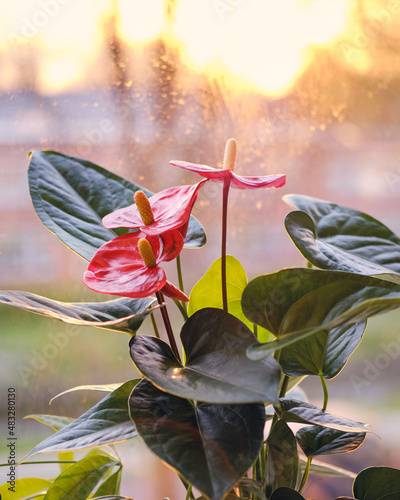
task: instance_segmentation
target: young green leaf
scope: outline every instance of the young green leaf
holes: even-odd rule
[[[209,307],[223,309],[222,298],[221,258],[219,258],[210,265],[210,267],[204,275],[193,287],[189,297],[188,314],[190,316],[201,309]],[[243,313],[241,302],[242,293],[248,282],[246,273],[240,262],[233,256],[227,254],[226,259],[227,293],[228,307],[228,312],[244,323],[252,330],[253,324],[247,319]],[[259,328],[258,337],[263,339],[265,343],[268,339],[269,332],[263,328]]]
[[[56,478],[49,488],[44,500],[69,500],[73,498],[75,500],[86,500],[89,495],[100,481],[106,472],[115,466],[120,464],[112,460],[109,456],[103,455],[99,455],[84,458],[74,464]]]
[[[52,151],[36,151],[31,154],[28,174],[30,192],[34,208],[42,223],[66,245],[79,255],[89,261],[100,246],[117,236],[116,232],[105,228],[102,224],[102,218],[111,212],[132,204],[135,192],[139,190],[144,191],[148,197],[153,194],[139,186],[128,181],[91,162]],[[190,247],[198,247],[205,244],[205,233],[198,221],[191,216],[185,244]],[[128,230],[120,229],[117,234],[123,234]]]
[[[121,478],[122,472],[122,467],[121,467],[103,482],[95,492],[95,497],[100,497],[112,495],[118,495],[120,491]]]
[[[64,391],[58,394],[51,399],[49,404],[50,404],[57,398],[61,396],[72,392],[79,391],[89,390],[90,391],[111,392],[115,390],[123,384],[119,383],[117,384],[113,384],[91,385],[87,385],[77,386],[70,389]]]
[[[130,351],[132,359],[141,373],[159,388],[177,396],[212,403],[231,403],[276,402],[281,370],[279,365],[274,358],[270,357],[260,362],[250,360],[246,355],[247,346],[259,343],[251,331],[238,319],[220,309],[205,308],[192,315],[182,328],[181,336],[182,344],[186,354],[186,365],[184,366],[175,358],[168,344],[157,338],[148,336],[133,336],[130,343]]]
[[[319,268],[351,272],[370,275],[385,274],[397,274],[400,279],[400,238],[379,221],[362,212],[318,199],[307,196],[297,195],[289,195],[284,197],[284,201],[298,210],[288,214],[285,221],[286,228],[294,243],[307,260]]]
[[[35,447],[23,460],[37,453],[45,453],[75,450],[94,447],[126,440],[135,437],[137,433],[130,419],[128,409],[128,398],[132,389],[138,382],[138,380],[132,380],[125,383],[106,397],[80,417],[58,432],[54,434]]]
[[[10,484],[7,482],[0,486],[0,498],[18,500],[42,491],[47,489],[51,486],[52,482],[48,480],[37,478],[32,478],[20,478],[15,479],[14,491],[10,492],[9,488]]]
[[[263,440],[264,420],[264,404],[223,405],[213,405],[202,403],[195,405],[188,400],[180,398],[159,390],[148,381],[144,380],[133,389],[129,400],[131,416],[140,435],[152,452],[172,467],[179,471],[189,482],[205,494],[211,500],[220,500],[242,476],[255,460],[260,450]]]
[[[60,320],[66,323],[81,326],[89,326],[109,329],[133,334],[138,330],[147,314],[151,313],[150,307],[155,299],[148,297],[140,299],[121,298],[104,302],[84,303],[67,303],[46,298],[32,293],[21,291],[0,291],[0,303],[18,307],[25,310],[55,319]]]
[[[66,427],[70,424],[76,420],[73,418],[61,416],[40,414],[31,414],[25,416],[24,419],[30,418],[34,419],[41,423],[42,423],[51,427],[56,431],[58,431]]]

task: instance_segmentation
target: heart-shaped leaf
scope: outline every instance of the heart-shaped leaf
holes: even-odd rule
[[[361,322],[348,327],[338,327],[328,331],[324,330],[305,338],[286,347],[281,350],[279,361],[285,374],[293,376],[310,375],[318,375],[328,379],[335,377],[342,369],[345,365],[348,359],[358,346],[363,336],[366,326],[366,322]]]
[[[5,499],[10,498],[17,500],[30,496],[47,489],[52,485],[51,481],[43,479],[37,478],[27,478],[15,479],[14,490],[11,494],[9,489],[10,485],[8,482],[0,486],[0,497]]]
[[[258,342],[250,330],[238,319],[220,309],[205,308],[192,315],[182,328],[181,336],[182,344],[186,354],[186,365],[184,366],[175,358],[168,344],[157,338],[148,336],[133,336],[130,343],[130,351],[132,359],[141,373],[155,385],[161,389],[177,396],[212,403],[233,403],[276,402],[281,370],[279,365],[274,358],[270,357],[260,362],[253,361],[246,356],[247,347]]]
[[[296,268],[282,270],[276,273],[257,277],[248,284],[243,293],[242,300],[243,310],[249,320],[258,323],[274,333],[279,338],[270,343],[253,346],[248,350],[248,355],[255,359],[259,359],[308,336],[321,331],[365,321],[368,317],[400,307],[400,284],[358,274],[335,271],[324,271],[312,269]]]
[[[190,293],[188,309],[189,316],[204,308],[210,307],[223,309],[222,294],[221,258],[219,258],[210,265],[210,267],[201,279],[195,284]],[[228,312],[244,323],[252,330],[253,324],[243,314],[241,302],[242,293],[248,282],[246,273],[242,265],[234,256],[226,255],[226,271]],[[264,342],[268,341],[269,332],[262,328],[259,328],[257,335],[259,339]]]
[[[8,305],[15,306],[28,311],[56,319],[71,324],[82,326],[90,326],[125,332],[132,334],[138,330],[147,314],[151,312],[150,306],[154,302],[154,298],[148,297],[140,299],[121,298],[105,302],[83,303],[68,303],[52,300],[32,293],[21,291],[2,291],[0,294],[0,302]]]
[[[296,434],[296,438],[299,445],[307,457],[312,456],[322,455],[354,451],[362,444],[365,438],[366,434],[365,432],[359,433],[353,433],[345,432],[334,429],[318,426],[306,426],[298,430]]]
[[[73,498],[75,500],[86,500],[89,495],[100,481],[106,472],[115,466],[120,464],[112,460],[109,456],[103,455],[98,455],[84,458],[74,464],[56,478],[49,488],[44,500],[69,500]]]
[[[308,261],[320,268],[352,272],[371,275],[396,273],[400,275],[400,238],[379,221],[362,212],[314,198],[300,195],[289,195],[284,197],[284,201],[298,210],[288,214],[285,221],[286,228],[295,245]]]
[[[361,471],[356,478],[353,485],[353,495],[358,500],[398,500],[400,497],[400,470],[388,467],[370,467]]]
[[[37,453],[45,453],[75,450],[94,447],[126,440],[135,437],[137,433],[129,416],[128,407],[128,398],[132,389],[138,382],[138,380],[132,380],[123,384],[117,389],[103,399],[88,411],[58,432],[46,439],[34,448],[23,460]]]
[[[101,245],[117,236],[117,232],[105,228],[102,224],[102,218],[109,213],[132,204],[134,194],[138,189],[143,191],[150,197],[152,193],[91,162],[52,151],[35,151],[31,155],[28,173],[30,192],[34,208],[43,224],[60,239],[63,243],[85,259],[90,260]],[[205,245],[205,233],[198,221],[191,216],[184,246],[195,247]],[[118,234],[123,234],[127,230],[118,230]]]
[[[263,440],[264,419],[264,404],[226,405],[213,405],[202,403],[194,405],[189,401],[161,391],[144,379],[132,392],[129,401],[131,415],[139,434],[153,453],[179,472],[193,485],[206,495],[211,500],[220,500],[232,487],[252,464],[259,453]]]
[[[299,462],[296,439],[292,431],[284,421],[280,419],[273,427],[267,439],[268,450],[266,474],[266,493],[268,497],[277,489],[281,487],[295,488],[298,475]]]
[[[332,414],[306,402],[282,398],[280,400],[280,408],[276,408],[276,410],[282,420],[286,422],[294,422],[308,424],[315,424],[325,428],[333,429],[344,432],[363,433],[368,432],[372,432],[369,426],[365,424]]]
[[[295,490],[285,487],[283,487],[276,490],[275,491],[272,495],[269,500],[305,500],[303,496]]]

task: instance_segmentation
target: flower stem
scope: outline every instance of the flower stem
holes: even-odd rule
[[[182,272],[181,266],[181,262],[180,255],[178,255],[178,257],[176,259],[177,269],[178,281],[179,285],[179,289],[184,293],[184,288]],[[186,302],[182,301],[180,303],[185,312],[187,313],[187,305]],[[187,318],[187,314],[186,315],[186,320]]]
[[[299,488],[298,492],[301,493],[308,479],[309,474],[312,460],[312,456],[308,456],[310,457],[307,457],[307,462],[306,467],[303,474],[301,482]]]
[[[171,348],[175,356],[180,363],[181,360],[172,329],[171,323],[170,322],[168,313],[162,292],[158,291],[156,294],[157,299],[160,306],[162,316],[168,337]]]
[[[325,411],[327,407],[328,403],[328,398],[329,396],[326,382],[323,376],[321,375],[320,374],[320,378],[322,385],[324,395],[324,399],[323,406],[322,410]]]
[[[225,179],[223,187],[223,194],[222,217],[222,234],[221,257],[221,269],[222,289],[222,293],[223,311],[228,312],[227,288],[226,279],[226,250],[227,228],[227,222],[228,200],[229,191],[230,183],[230,179]]]
[[[177,299],[178,298],[173,298],[174,302],[178,308],[181,313],[184,320],[186,321],[188,320],[188,316],[186,307],[183,307],[182,303],[183,304],[187,305],[183,301],[182,302]]]
[[[158,328],[154,314],[155,313],[150,313],[150,316],[154,333],[157,338],[160,338],[160,336]]]

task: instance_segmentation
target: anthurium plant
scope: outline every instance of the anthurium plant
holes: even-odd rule
[[[357,500],[400,499],[400,470],[386,467],[371,467],[356,474],[318,461],[321,455],[350,452],[358,448],[372,429],[366,424],[338,415],[328,405],[328,380],[339,374],[363,337],[368,317],[400,307],[400,238],[378,221],[362,212],[303,195],[290,195],[283,198],[293,209],[284,220],[288,234],[307,262],[304,268],[286,268],[248,280],[243,265],[226,251],[229,189],[252,189],[281,188],[285,183],[285,175],[239,176],[236,169],[236,140],[227,141],[222,169],[173,160],[171,168],[176,166],[199,174],[202,178],[197,184],[172,187],[154,194],[90,162],[52,151],[38,151],[30,154],[29,183],[33,206],[42,223],[73,251],[89,262],[82,282],[96,293],[119,296],[111,300],[88,303],[64,303],[23,291],[0,291],[0,302],[76,325],[104,328],[129,334],[129,353],[141,377],[134,378],[127,372],[125,382],[99,386],[79,386],[65,391],[99,389],[108,394],[79,418],[42,414],[29,415],[56,431],[20,460],[19,468],[28,463],[60,463],[61,473],[53,479],[28,478],[15,480],[12,496],[7,496],[10,484],[0,486],[4,498],[59,499],[123,499],[120,493],[122,465],[117,453],[118,442],[141,439],[156,456],[177,472],[186,490],[181,498],[209,500],[304,500],[309,473],[354,477],[352,498]],[[191,212],[200,191],[208,181],[222,184],[222,222],[221,255],[201,277],[190,292],[185,289],[180,257],[186,247],[202,247],[206,242],[205,230]],[[306,377],[314,376],[321,380],[321,406],[310,403],[298,384]],[[169,281],[162,263],[176,261],[178,284]],[[171,324],[168,309],[178,307],[182,324]],[[58,454],[50,460],[31,457],[48,453]],[[74,458],[75,450],[89,450],[81,459]]]

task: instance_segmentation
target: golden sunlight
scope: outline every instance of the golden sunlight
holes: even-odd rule
[[[281,97],[287,93],[315,57],[315,48],[334,42],[345,29],[350,20],[352,0],[283,0],[279,2],[266,2],[262,0],[249,2],[240,1],[232,2],[215,0],[214,2],[182,2],[178,3],[176,22],[174,32],[181,41],[188,57],[194,65],[205,67],[210,71],[217,73],[226,70],[240,78],[242,83],[274,97]],[[235,85],[240,85],[236,80]]]

